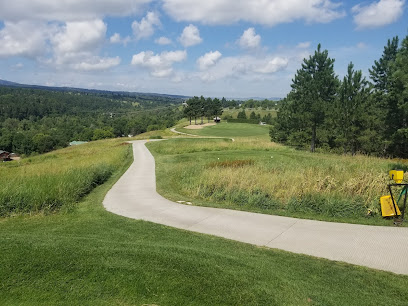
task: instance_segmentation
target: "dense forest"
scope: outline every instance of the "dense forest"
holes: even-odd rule
[[[66,91],[62,91],[8,87],[0,87],[0,149],[21,154],[43,153],[58,148],[67,146],[70,141],[77,140],[85,141],[139,134],[147,131],[156,130],[172,126],[183,116],[180,106],[183,99],[169,96],[127,93]]]
[[[334,59],[330,58],[327,50],[322,50],[320,44],[313,55],[303,61],[302,66],[297,72],[291,84],[292,90],[279,104],[279,112],[270,132],[271,140],[302,148],[308,148],[312,151],[321,150],[354,154],[359,153],[408,158],[408,36],[399,44],[398,36],[389,40],[380,59],[375,61],[369,72],[370,80],[366,79],[360,70],[356,70],[353,63],[349,63],[346,76],[340,81],[334,70]]]

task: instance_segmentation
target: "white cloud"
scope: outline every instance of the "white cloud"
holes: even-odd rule
[[[158,14],[150,11],[147,14],[140,22],[134,21],[132,24],[132,29],[136,39],[138,40],[143,38],[147,38],[153,35],[155,30],[155,27],[161,26],[161,23]]]
[[[248,49],[252,49],[259,48],[260,46],[261,40],[261,36],[255,33],[255,29],[251,27],[244,31],[238,42],[238,44],[242,47],[240,48]]]
[[[403,12],[403,7],[406,0],[381,0],[365,6],[360,4],[353,7],[351,11],[355,14],[354,17],[354,21],[356,24],[358,29],[375,28],[384,26],[394,22],[402,16]]]
[[[214,65],[208,69],[199,73],[201,80],[208,82],[228,78],[253,78],[259,75],[271,75],[285,69],[288,65],[290,59],[276,55],[269,55],[262,58],[250,55],[245,55],[243,56],[238,56],[224,57],[218,61],[217,65]]]
[[[94,20],[92,21],[67,22],[63,29],[56,34],[51,40],[57,53],[65,53],[85,51],[93,50],[104,42],[107,28],[106,24],[101,20]]]
[[[222,56],[222,54],[218,51],[213,52],[211,51],[198,58],[197,63],[199,67],[200,70],[205,70],[212,66],[214,66],[217,62]]]
[[[161,45],[167,45],[172,44],[172,43],[171,39],[170,39],[166,37],[163,36],[155,40],[155,43]]]
[[[0,1],[0,20],[14,21],[27,20],[66,21],[73,21],[97,19],[107,16],[128,16],[137,13],[146,4],[151,2],[151,0],[66,0],[62,1],[48,0],[17,0],[15,1]]]
[[[46,40],[50,34],[49,30],[45,24],[41,22],[27,21],[23,21],[19,22],[4,22],[4,28],[0,30],[0,57],[19,56],[24,56],[33,58],[45,54],[46,50]]]
[[[208,0],[204,1],[188,0],[163,0],[164,3],[163,8],[173,18],[178,21],[200,22],[206,24],[229,24],[241,21],[272,26],[282,23],[292,22],[298,20],[303,20],[309,23],[328,23],[335,19],[343,17],[345,14],[343,10],[338,8],[342,5],[328,0],[311,0],[307,1],[303,0],[253,0],[249,1],[245,0]]]
[[[180,37],[179,38],[180,43],[185,47],[187,47],[199,44],[203,41],[200,35],[199,31],[197,27],[191,24],[190,25],[185,27]]]
[[[72,65],[75,70],[88,71],[94,71],[107,70],[120,64],[121,60],[119,57],[109,58],[102,58],[97,56],[93,56],[81,62]]]
[[[53,58],[46,61],[49,65],[61,70],[66,69],[85,71],[105,70],[119,65],[121,61],[119,57],[102,57],[95,55],[102,46],[105,40],[107,27],[102,20],[97,19],[90,21],[78,21],[68,22],[63,26],[56,29],[54,35],[50,40],[54,50]],[[114,35],[113,41],[119,37]]]
[[[173,51],[169,52],[165,51],[160,54],[155,54],[151,51],[144,51],[137,54],[133,55],[131,63],[132,65],[139,66],[146,68],[150,70],[150,74],[155,77],[170,77],[173,73],[173,69],[172,65],[177,62],[181,62],[185,60],[187,56],[187,52],[185,51]]]
[[[265,65],[255,67],[254,71],[257,72],[261,73],[266,74],[274,73],[283,69],[287,67],[288,63],[288,59],[286,58],[279,57],[275,57],[265,63]]]
[[[301,42],[297,44],[299,45],[295,46],[300,49],[306,49],[310,47],[311,43],[312,42],[307,41],[309,42]]]
[[[115,44],[120,44],[127,45],[130,41],[131,40],[129,36],[122,38],[120,34],[119,33],[115,33],[109,38],[110,43]]]

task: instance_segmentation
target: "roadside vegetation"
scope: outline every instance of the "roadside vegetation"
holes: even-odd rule
[[[149,143],[148,147],[155,156],[158,192],[174,201],[185,200],[197,205],[210,206],[313,219],[367,224],[392,225],[392,220],[382,219],[379,203],[379,197],[387,193],[388,170],[407,166],[404,161],[385,159],[363,156],[350,156],[305,152],[270,142],[266,133],[251,137],[239,137],[239,126],[246,127],[250,132],[255,127],[264,127],[247,124],[236,124],[235,135],[227,128],[233,125],[229,123],[192,131],[198,134],[225,137],[234,137],[235,143],[228,139],[176,139],[153,143]]]
[[[122,164],[130,161],[132,157],[130,145],[117,140],[109,140],[88,143],[51,152],[46,154],[6,163],[0,163],[0,174],[2,187],[0,191],[0,217],[24,213],[53,212],[60,209],[68,210],[85,195],[97,186],[107,181],[112,174],[118,171]]]
[[[52,305],[68,303],[72,305],[94,304],[107,305],[304,305],[404,305],[408,298],[408,277],[332,261],[276,250],[267,249],[201,234],[183,231],[151,223],[124,218],[105,211],[101,203],[106,193],[130,164],[129,148],[118,141],[109,140],[92,143],[45,154],[15,168],[22,174],[24,169],[29,173],[50,171],[62,173],[77,164],[83,167],[89,164],[98,165],[103,163],[113,165],[112,175],[101,185],[95,187],[71,209],[63,213],[24,215],[9,217],[0,217],[0,304],[11,305]],[[248,148],[244,142],[231,143],[226,140],[211,140],[204,142],[192,142],[186,139],[166,141],[174,157],[185,158],[171,142],[180,141],[179,146],[186,145],[190,153],[205,150],[215,145],[219,148],[225,146],[225,153],[234,151],[230,145],[240,148]],[[256,165],[255,157],[253,162],[227,162],[218,166],[227,168],[235,165],[244,167]],[[278,145],[262,143],[264,151]],[[209,163],[219,162],[217,158]]]

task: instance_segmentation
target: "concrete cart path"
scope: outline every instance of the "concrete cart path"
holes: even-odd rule
[[[155,165],[154,158],[145,146],[145,141],[134,141],[133,145],[134,161],[132,165],[107,194],[103,202],[106,209],[113,213],[131,218],[144,220],[186,230],[213,235],[247,243],[330,259],[408,275],[408,228],[371,226],[351,224],[325,222],[284,217],[231,210],[184,205],[172,202],[162,197],[156,192]]]
[[[186,136],[192,136],[198,138],[206,138],[223,139],[231,139],[232,142],[235,142],[235,139],[230,137],[224,137],[208,136],[203,136],[191,134],[186,133],[177,131],[175,128],[171,128],[170,130],[171,132]]]

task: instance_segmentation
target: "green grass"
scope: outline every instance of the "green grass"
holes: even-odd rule
[[[32,157],[18,161],[0,164],[1,187],[0,192],[0,217],[16,214],[25,213],[52,212],[62,208],[69,209],[82,197],[88,193],[94,188],[106,181],[121,164],[121,159],[126,160],[130,158],[130,145],[122,146],[120,140],[110,140],[106,141],[93,142],[52,152],[36,157]]]
[[[129,162],[122,160],[122,165],[103,186],[96,187],[72,212],[49,215],[22,216],[0,219],[0,304],[7,305],[141,305],[145,304],[168,305],[405,305],[408,298],[408,277],[291,253],[257,247],[224,239],[178,230],[155,224],[123,218],[106,212],[101,205],[104,195],[127,167]]]
[[[268,137],[269,128],[266,126],[257,125],[253,124],[235,123],[227,123],[223,122],[213,126],[209,126],[202,129],[194,130],[193,129],[177,128],[177,132],[178,131],[190,134],[202,136],[221,137],[254,137],[264,139]]]
[[[390,169],[394,168],[397,161],[361,156],[345,156],[299,151],[272,143],[259,137],[237,138],[235,142],[225,139],[176,139],[147,144],[156,160],[157,189],[160,194],[174,201],[183,200],[192,202],[196,205],[210,206],[313,219],[377,225],[392,225],[394,221],[381,218],[379,197],[387,193],[386,187],[389,181],[387,174]]]

